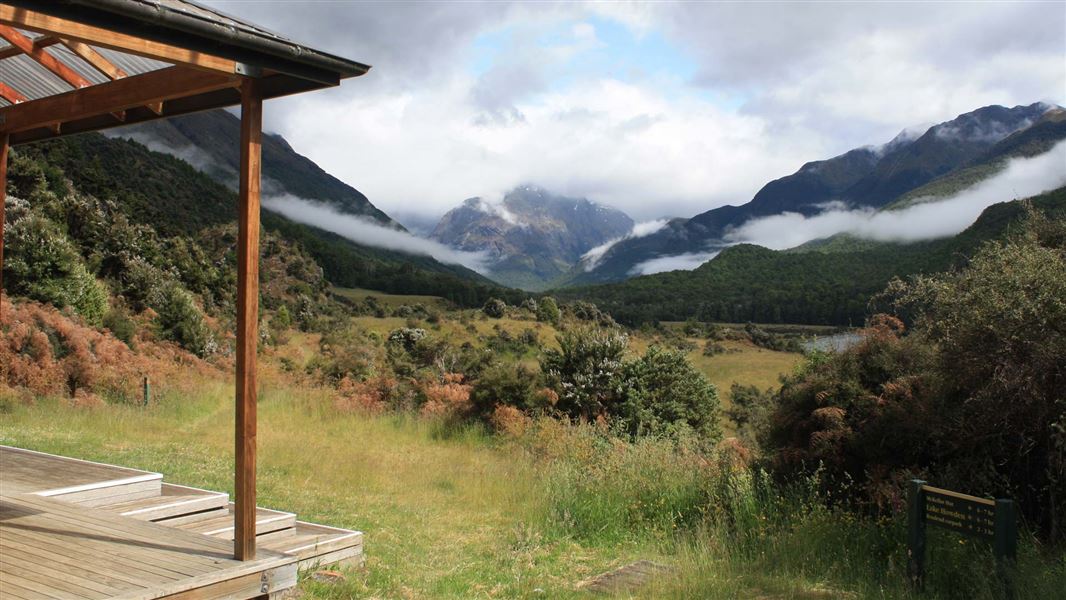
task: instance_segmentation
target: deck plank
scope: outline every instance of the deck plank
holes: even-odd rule
[[[280,572],[279,581],[295,574],[296,558],[262,549],[258,560],[243,562],[233,560],[231,544],[219,539],[30,494],[0,497],[0,587],[6,596],[22,600],[95,600],[112,597],[157,598],[202,588],[205,597],[226,597],[229,592],[217,592],[224,589],[240,590],[251,589],[246,582],[256,580],[265,572]],[[230,580],[241,580],[245,583],[229,585]]]

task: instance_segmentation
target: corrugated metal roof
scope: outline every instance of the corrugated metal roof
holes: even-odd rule
[[[33,58],[25,54],[21,54],[0,60],[0,81],[21,94],[29,100],[33,100],[70,91],[75,88],[41,65]],[[57,43],[44,48],[44,52],[55,58],[94,85],[109,82],[109,78],[61,43]],[[117,51],[93,46],[96,51],[130,76],[137,75],[164,68],[173,65],[159,61]],[[42,34],[18,30],[31,39],[37,39]],[[0,39],[0,51],[8,48],[12,45]]]

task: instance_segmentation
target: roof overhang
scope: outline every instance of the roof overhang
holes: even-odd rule
[[[301,45],[265,30],[185,0],[0,0],[0,28],[6,25],[8,45],[0,51],[0,132],[9,134],[12,145],[239,104],[241,80],[255,78],[265,99],[339,85],[341,79],[366,74],[368,66]],[[37,91],[34,98],[20,92],[19,86]],[[127,64],[126,71],[115,65]]]

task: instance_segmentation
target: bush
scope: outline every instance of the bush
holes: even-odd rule
[[[211,352],[213,344],[212,336],[205,323],[201,312],[195,303],[191,294],[175,282],[171,282],[160,289],[151,302],[153,309],[157,312],[156,327],[160,338],[173,341],[198,356],[203,357]]]
[[[888,291],[899,311],[913,318],[913,331],[904,337],[902,321],[885,315],[872,318],[863,341],[842,354],[812,356],[801,371],[786,381],[770,421],[768,441],[778,471],[788,474],[809,470],[821,463],[826,480],[835,486],[850,481],[849,498],[884,510],[902,507],[903,485],[912,475],[977,495],[1013,498],[1029,523],[1048,540],[1066,539],[1061,515],[1066,514],[1066,277],[1066,255],[1061,234],[1040,232],[1054,227],[1038,222],[1029,232],[1005,244],[993,243],[982,247],[965,270],[892,284]]]
[[[4,265],[4,283],[10,293],[49,303],[58,308],[71,307],[90,324],[100,325],[108,306],[106,290],[87,269],[78,251],[57,225],[48,219],[30,214],[15,221],[6,233],[8,240]]]
[[[479,378],[475,381],[471,394],[471,399],[474,413],[481,417],[489,417],[499,405],[511,406],[525,411],[541,408],[536,400],[536,395],[538,380],[536,374],[520,364],[507,363],[496,365],[482,372]]]
[[[544,296],[537,305],[537,320],[546,323],[550,323],[554,324],[559,322],[559,306],[551,296]]]
[[[621,333],[591,329],[563,333],[557,337],[560,348],[545,350],[540,366],[549,385],[560,396],[556,409],[568,416],[591,420],[608,415],[609,407],[617,402],[621,389],[624,352],[628,344],[628,337]]]
[[[136,333],[136,324],[130,317],[129,313],[124,304],[118,303],[104,316],[102,323],[104,328],[110,330],[115,337],[124,342],[127,346],[132,347],[134,338]]]
[[[624,365],[621,401],[612,412],[624,431],[634,437],[649,435],[667,435],[674,436],[690,428],[701,440],[715,442],[721,437],[719,422],[719,399],[716,389],[701,372],[691,366],[684,353],[653,346],[639,359]]]
[[[310,360],[307,366],[308,373],[317,373],[328,382],[339,383],[347,379],[353,385],[374,375],[375,353],[372,344],[364,337],[363,332],[345,319],[342,323],[336,324],[325,332],[319,342],[319,353]],[[350,387],[351,396],[357,396],[364,392]]]
[[[484,305],[482,309],[483,313],[489,317],[498,319],[503,318],[506,314],[507,306],[505,302],[497,298],[490,298]]]

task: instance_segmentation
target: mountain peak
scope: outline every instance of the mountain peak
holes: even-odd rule
[[[468,199],[444,215],[432,234],[432,238],[461,250],[486,252],[494,259],[489,276],[504,284],[531,289],[545,289],[550,282],[574,267],[585,252],[597,246],[628,234],[634,226],[633,220],[622,212],[596,203],[588,199],[557,195],[540,186],[525,184],[512,189],[499,202],[491,202],[478,197]]]

